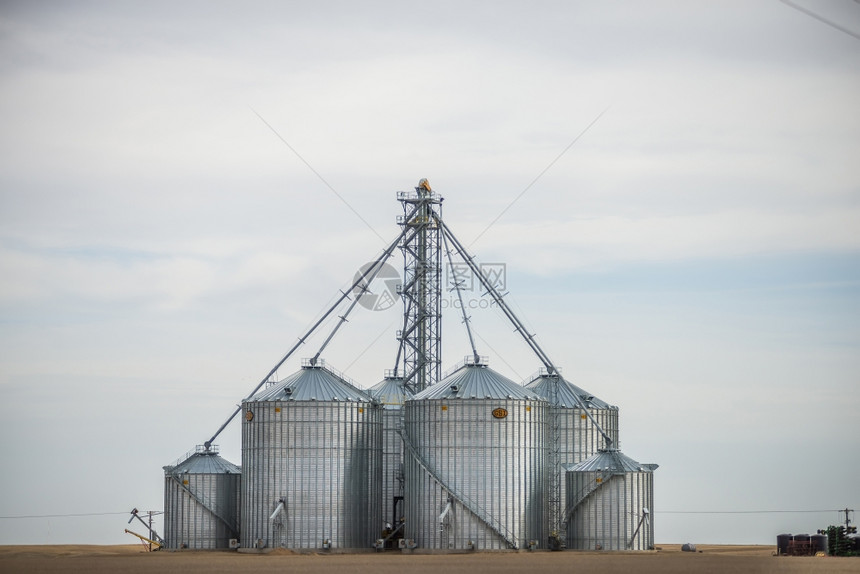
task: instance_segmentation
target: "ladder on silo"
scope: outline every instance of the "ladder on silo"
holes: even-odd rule
[[[549,543],[550,549],[561,550],[564,546],[566,522],[563,518],[563,510],[561,506],[561,481],[562,471],[560,451],[561,435],[559,405],[559,390],[560,378],[558,374],[553,374],[549,382],[549,396],[550,455],[549,459],[551,471],[549,479],[549,498],[548,503],[550,515],[550,524],[555,528],[549,535]]]

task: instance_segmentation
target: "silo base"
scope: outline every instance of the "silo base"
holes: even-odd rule
[[[263,554],[286,555],[322,555],[375,553],[377,551],[372,548],[331,548],[327,549],[321,548],[310,548],[292,549],[276,547],[277,548],[239,548],[237,552],[245,554]]]

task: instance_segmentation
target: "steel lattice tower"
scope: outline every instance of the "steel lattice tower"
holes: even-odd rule
[[[401,343],[404,385],[415,394],[439,380],[441,371],[441,290],[442,256],[440,228],[442,197],[432,191],[426,179],[422,179],[414,192],[398,192],[397,197],[402,205],[404,214],[398,217],[398,224],[408,228],[401,241],[400,248],[404,257],[404,277],[400,292],[404,303],[404,318],[403,329],[398,334]]]
[[[549,466],[551,470],[549,474],[548,495],[547,499],[550,524],[550,548],[556,550],[560,549],[565,538],[566,524],[564,520],[566,509],[561,507],[561,485],[563,473],[562,464],[560,453],[561,435],[559,408],[559,386],[561,382],[558,373],[552,373],[549,388],[549,398],[550,408],[548,408],[550,432]]]

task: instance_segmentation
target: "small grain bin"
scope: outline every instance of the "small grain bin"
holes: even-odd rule
[[[641,464],[626,456],[616,449],[604,449],[586,460],[574,465],[566,465],[566,488],[568,505],[565,515],[567,522],[567,547],[571,549],[592,550],[652,550],[654,543],[653,518],[653,472],[658,466],[653,464]]]
[[[816,554],[820,552],[825,554],[829,554],[828,538],[828,534],[812,534],[810,537],[811,546],[811,550],[812,554]]]
[[[228,548],[231,539],[238,539],[239,521],[239,497],[241,476],[239,467],[220,457],[216,447],[207,448],[200,446],[173,465],[165,467],[164,538],[168,549],[211,549]]]
[[[305,361],[300,371],[266,388],[243,402],[242,447],[243,462],[241,544],[244,549],[274,547],[299,549],[370,548],[381,532],[381,471],[382,409],[370,396],[321,361]]]
[[[777,555],[788,555],[788,550],[789,544],[793,538],[792,534],[787,533],[777,535]]]
[[[471,549],[487,550],[545,547],[546,535],[545,523],[546,402],[537,395],[490,369],[483,363],[464,364],[443,380],[406,400],[404,422],[404,456],[406,508],[405,539],[421,548],[450,550]]]
[[[383,380],[369,389],[371,396],[383,406],[382,474],[382,492],[383,520],[396,528],[403,515],[403,449],[402,440],[399,432],[403,414],[402,408],[405,401],[414,394],[403,386],[403,378],[392,374],[387,374]]]

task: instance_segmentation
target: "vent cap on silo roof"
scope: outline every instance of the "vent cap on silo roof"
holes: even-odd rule
[[[401,407],[406,399],[413,397],[413,393],[403,385],[403,378],[386,374],[385,378],[375,385],[368,389],[369,394],[378,401],[387,409],[396,409]]]
[[[579,463],[563,465],[566,471],[583,472],[601,472],[605,471],[621,473],[634,472],[652,472],[659,467],[655,464],[641,464],[633,459],[623,454],[618,449],[602,449],[587,459]]]
[[[369,402],[373,400],[369,394],[356,386],[341,373],[330,367],[323,361],[319,360],[312,364],[304,364],[300,370],[280,381],[265,388],[249,399],[248,402],[278,401],[330,401]]]
[[[202,447],[197,447],[196,451],[187,454],[186,457],[173,465],[163,467],[166,474],[241,474],[241,468],[223,458],[218,454],[217,449],[207,449]]]
[[[408,400],[440,399],[464,397],[475,397],[483,399],[502,400],[543,400],[537,393],[525,388],[484,365],[470,365],[466,364],[452,373],[441,381],[427,388]]]
[[[556,404],[563,407],[572,409],[579,408],[577,398],[589,408],[602,409],[612,409],[616,408],[579,387],[568,381],[562,377],[558,377],[558,392]],[[525,383],[526,388],[531,389],[549,401],[551,401],[552,392],[550,387],[554,382],[555,377],[541,373],[530,377],[529,382]]]

